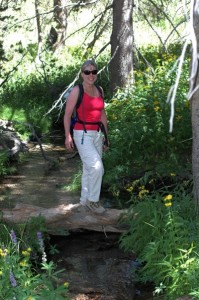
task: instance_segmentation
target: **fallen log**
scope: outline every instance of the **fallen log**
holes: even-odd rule
[[[107,209],[103,214],[99,214],[93,213],[89,211],[84,207],[79,204],[71,204],[65,205],[63,204],[56,207],[50,208],[46,208],[25,204],[18,204],[12,209],[1,209],[1,222],[7,223],[22,224],[27,222],[32,219],[30,218],[42,216],[45,220],[46,226],[50,234],[59,235],[63,235],[63,231],[72,231],[87,230],[103,232],[116,232],[121,233],[126,230],[125,225],[120,224],[119,221],[124,213],[124,210],[112,209]]]

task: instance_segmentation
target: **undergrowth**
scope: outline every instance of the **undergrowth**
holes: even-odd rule
[[[195,207],[192,194],[187,187],[187,181],[175,187],[172,192],[167,189],[163,189],[149,194],[145,193],[142,198],[138,197],[133,199],[127,214],[123,220],[129,225],[129,230],[120,237],[120,246],[126,251],[134,251],[141,266],[136,270],[137,280],[144,283],[151,282],[155,286],[154,295],[164,295],[163,299],[175,299],[178,297],[186,295],[192,295],[195,299],[199,299],[198,278],[199,280],[199,233],[198,220],[195,214]]]

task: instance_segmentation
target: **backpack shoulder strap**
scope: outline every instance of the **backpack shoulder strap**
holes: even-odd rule
[[[79,89],[79,93],[76,105],[76,109],[78,109],[81,103],[83,97],[84,91],[82,83],[79,83],[78,85]]]
[[[96,86],[99,92],[101,97],[104,98],[104,96],[102,88],[98,85],[96,83],[95,87]]]
[[[79,93],[76,105],[76,109],[78,109],[82,101],[83,97],[84,91],[82,83],[79,83],[78,85],[79,89]],[[103,98],[103,92],[102,88],[98,85],[96,85],[97,88],[102,98]]]

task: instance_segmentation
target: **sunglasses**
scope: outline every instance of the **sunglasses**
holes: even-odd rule
[[[98,71],[99,70],[95,70],[89,71],[90,70],[85,70],[82,72],[86,75],[90,75],[92,72],[92,75],[97,75]]]

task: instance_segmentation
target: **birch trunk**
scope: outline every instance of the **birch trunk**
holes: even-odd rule
[[[196,209],[197,215],[199,212],[199,89],[197,89],[195,93],[193,95],[191,99],[191,104],[192,126],[192,136],[193,140],[192,145],[192,168],[193,174],[194,186],[196,205]],[[195,0],[194,4],[193,15],[193,24],[196,40],[197,53],[199,53],[199,0]],[[193,79],[191,80],[195,80],[191,82],[193,85],[193,89],[199,85],[198,59],[197,57],[196,62],[197,66],[192,64],[192,70],[191,70],[193,73],[193,68],[195,68],[195,75]],[[193,54],[194,56],[194,52],[193,50]],[[192,57],[193,61],[194,57]]]

